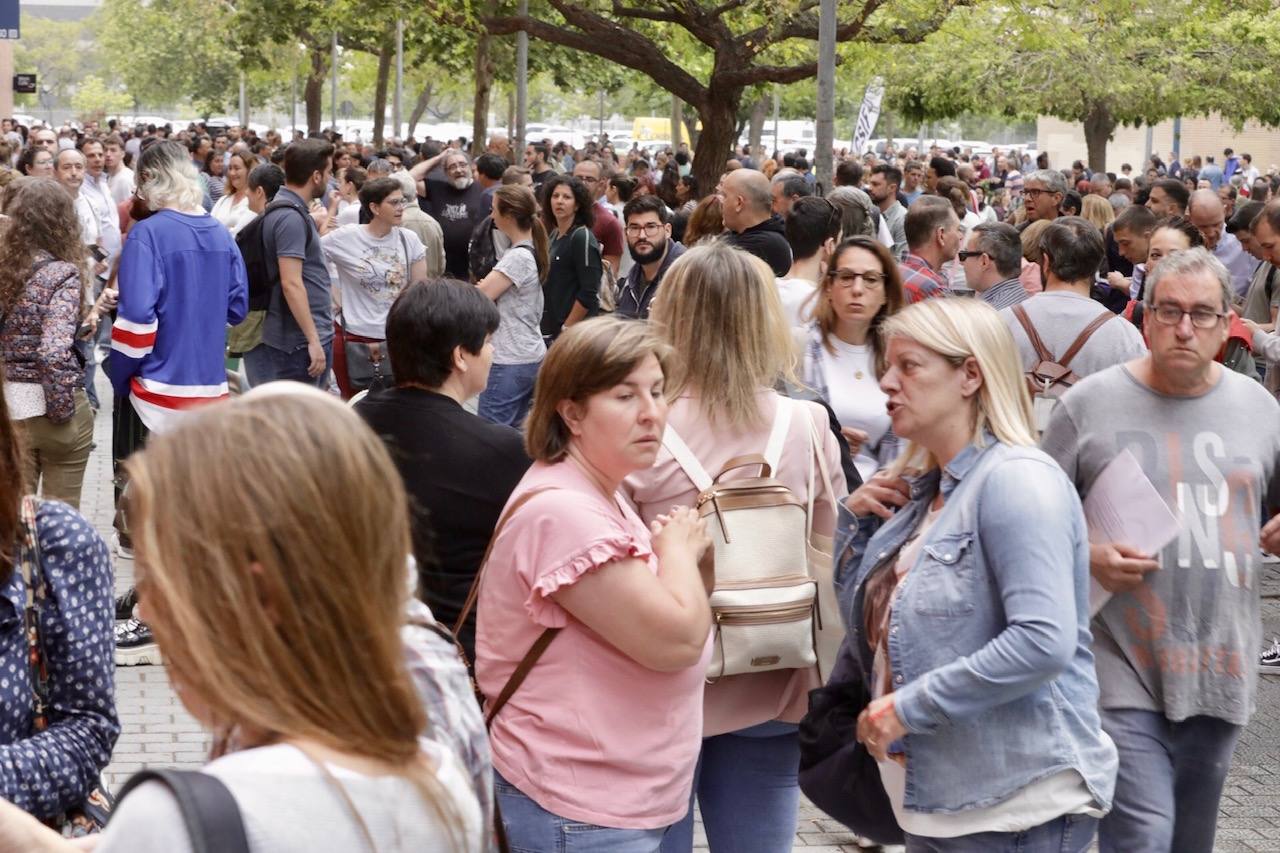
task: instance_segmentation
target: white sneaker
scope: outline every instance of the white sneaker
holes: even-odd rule
[[[1261,653],[1259,660],[1259,672],[1263,674],[1280,675],[1280,638],[1273,638],[1271,645]]]

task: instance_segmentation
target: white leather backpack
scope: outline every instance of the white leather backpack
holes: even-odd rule
[[[777,413],[764,453],[731,458],[713,479],[670,425],[666,429],[662,443],[700,492],[696,507],[706,522],[714,545],[715,579],[710,601],[713,616],[714,649],[707,673],[709,683],[725,675],[812,667],[818,662],[817,633],[821,625],[818,604],[818,579],[809,566],[809,541],[812,528],[812,496],[806,501],[774,478],[797,403],[785,397],[778,397]],[[752,472],[754,476],[725,477],[732,473]]]

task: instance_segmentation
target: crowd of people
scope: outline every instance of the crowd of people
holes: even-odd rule
[[[0,576],[6,585],[0,651],[9,661],[0,731],[0,850],[72,850],[63,837],[104,828],[95,850],[204,850],[191,804],[219,802],[250,850],[365,849],[690,852],[697,809],[712,851],[789,851],[802,791],[869,845],[944,851],[1210,851],[1234,746],[1253,713],[1259,672],[1280,672],[1280,641],[1264,649],[1258,584],[1264,552],[1280,549],[1280,334],[1276,334],[1280,175],[1260,175],[1247,154],[1095,173],[1009,152],[904,149],[838,159],[832,187],[819,186],[806,152],[729,151],[717,187],[698,187],[687,146],[654,152],[536,140],[519,153],[498,133],[473,158],[464,140],[352,145],[331,134],[285,140],[232,128],[16,128],[6,119],[0,150]],[[113,691],[114,666],[164,663],[183,703],[214,737],[200,785],[182,775],[138,777],[105,821],[101,777],[120,729]],[[1159,548],[1146,547],[1085,514],[1112,464],[1131,456],[1179,530]],[[109,407],[116,507],[110,547],[78,511],[97,409]],[[133,562],[134,589],[113,600],[113,553]]]

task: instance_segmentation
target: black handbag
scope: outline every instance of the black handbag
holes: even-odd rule
[[[800,755],[799,784],[802,791],[814,804],[855,833],[881,844],[904,844],[904,837],[882,783],[878,765],[867,749],[856,740],[857,718],[870,702],[870,693],[864,683],[846,636],[829,683],[809,692],[809,708],[799,726]]]

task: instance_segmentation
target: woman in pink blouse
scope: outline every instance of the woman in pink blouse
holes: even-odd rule
[[[772,387],[793,373],[795,351],[773,276],[763,262],[739,250],[717,243],[692,248],[667,271],[650,316],[658,331],[674,349],[668,398],[672,400],[668,422],[712,477],[732,458],[764,452],[779,406],[789,404],[794,411],[774,476],[803,501],[808,499],[810,470],[814,457],[811,434],[821,437],[819,448],[835,481],[826,489],[816,477],[815,532],[829,536],[835,525],[835,504],[846,492],[836,437],[830,432],[827,413],[818,403],[783,400]],[[821,685],[816,667],[804,670],[786,669],[721,677],[705,688],[702,748],[695,790],[711,849],[733,853],[778,853],[791,850],[797,820],[799,743],[796,724],[807,708],[807,691]],[[624,487],[644,520],[656,519],[672,504],[695,504],[699,490],[669,452],[662,452],[655,465],[630,475]],[[689,852],[693,846],[691,815],[664,839],[663,853]],[[835,595],[830,588],[818,591],[823,596]]]
[[[476,678],[491,707],[535,642],[548,635],[551,640],[507,703],[492,718],[491,737],[498,801],[513,850],[654,853],[671,825],[685,817],[702,733],[702,686],[709,653],[710,613],[699,563],[710,542],[703,523],[691,509],[668,505],[646,526],[617,491],[625,477],[654,463],[666,424],[665,349],[644,324],[603,317],[569,327],[550,350],[541,368],[526,429],[526,448],[535,462],[508,500],[511,516],[499,524],[478,597]]]

